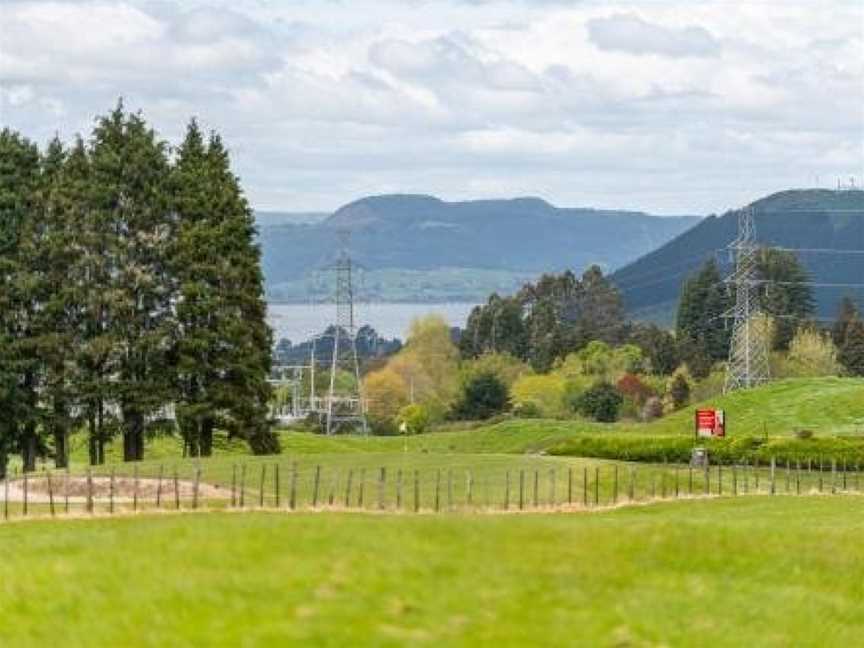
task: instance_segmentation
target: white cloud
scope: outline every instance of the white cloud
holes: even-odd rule
[[[334,208],[366,192],[419,191],[455,198],[535,193],[562,205],[621,206],[668,212],[702,212],[726,209],[771,190],[806,184],[817,174],[829,185],[838,175],[864,174],[864,7],[840,1],[830,12],[809,2],[735,4],[734,12],[724,0],[604,3],[509,0],[382,0],[262,2],[258,0],[186,0],[182,3],[93,0],[59,2],[0,0],[0,121],[43,141],[57,131],[65,138],[89,129],[94,115],[109,110],[121,94],[132,109],[141,108],[164,136],[175,141],[192,114],[224,134],[253,203],[263,207],[291,209]]]
[[[637,55],[654,54],[671,57],[696,57],[717,56],[720,51],[720,43],[705,29],[698,26],[689,26],[681,28],[671,28],[651,23],[635,15],[617,14],[609,17],[594,18],[588,21],[587,28],[591,41],[602,50],[622,51]]]

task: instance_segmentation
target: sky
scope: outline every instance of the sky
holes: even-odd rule
[[[834,187],[840,177],[864,184],[864,3],[857,1],[684,1],[594,2],[575,0],[375,0],[85,1],[0,0],[0,123],[43,143],[56,133],[64,140],[89,133],[95,116],[110,111],[121,95],[128,108],[141,111],[163,138],[176,145],[191,117],[223,135],[251,204],[258,209],[326,212],[368,194],[424,193],[450,200],[539,196],[559,206],[637,209],[662,214],[718,214],[774,191],[813,186]]]

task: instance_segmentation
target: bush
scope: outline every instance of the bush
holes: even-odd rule
[[[601,422],[613,422],[617,420],[623,401],[621,394],[608,382],[602,381],[597,383],[585,392],[578,400],[575,408],[582,414]]]
[[[509,404],[509,395],[506,385],[494,374],[490,372],[484,372],[471,377],[464,386],[462,398],[454,408],[454,413],[457,418],[472,420],[478,420],[487,419],[506,410]]]
[[[564,399],[566,384],[565,380],[562,376],[554,374],[546,375],[525,375],[518,379],[511,389],[512,401],[523,403],[533,402],[540,411],[542,417],[553,418],[566,416],[567,412],[564,405]]]
[[[641,407],[650,397],[655,395],[652,389],[641,381],[639,377],[631,373],[624,373],[616,384],[617,390],[624,396],[632,400],[635,405]]]
[[[539,406],[532,401],[531,401],[517,403],[513,408],[513,414],[518,417],[527,419],[538,418],[542,418],[542,413]]]
[[[430,422],[430,416],[428,410],[423,406],[419,404],[409,404],[401,409],[397,417],[397,421],[400,433],[411,434],[423,434],[427,429]],[[402,428],[404,424],[404,433]]]
[[[641,418],[645,423],[663,416],[663,405],[661,399],[655,396],[647,399],[641,411]]]
[[[691,391],[691,382],[686,370],[679,368],[670,379],[667,387],[666,400],[666,406],[669,411],[676,411],[682,408],[689,402]]]

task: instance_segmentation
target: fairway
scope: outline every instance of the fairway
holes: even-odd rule
[[[0,547],[7,557],[0,594],[0,646],[46,645],[61,639],[64,646],[105,645],[123,646],[408,645],[563,645],[624,646],[857,645],[864,628],[864,497],[748,498],[668,503],[581,514],[489,514],[449,516],[345,513],[222,513],[134,516],[109,519],[19,522],[0,526]]]

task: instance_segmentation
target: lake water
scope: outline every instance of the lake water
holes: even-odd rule
[[[388,339],[396,337],[404,340],[411,323],[415,318],[431,314],[441,315],[451,326],[464,326],[475,303],[361,303],[355,306],[355,317],[358,327],[367,324],[376,330],[378,334]],[[306,304],[268,304],[268,321],[274,332],[275,341],[286,337],[294,343],[302,342],[321,332],[335,320],[335,306],[331,304],[312,305]]]

